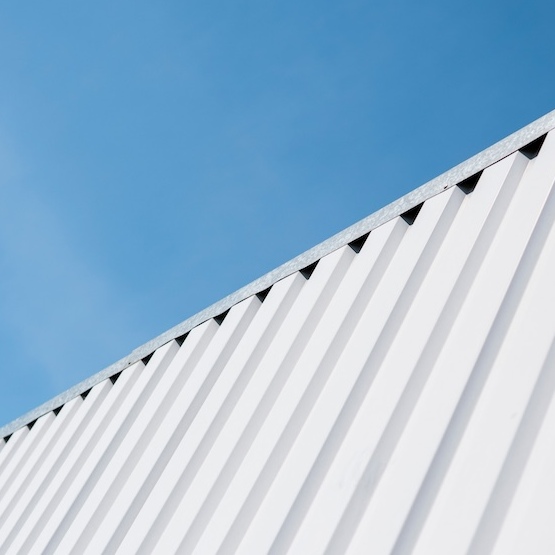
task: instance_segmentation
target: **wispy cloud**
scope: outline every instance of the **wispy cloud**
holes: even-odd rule
[[[54,392],[67,387],[97,370],[126,353],[121,351],[132,339],[133,321],[127,310],[124,292],[115,290],[103,268],[95,267],[87,258],[87,253],[80,250],[62,221],[53,202],[39,186],[33,187],[21,161],[5,140],[0,139],[0,305],[0,330],[4,351],[11,351],[12,372],[24,371],[29,368],[46,376]]]

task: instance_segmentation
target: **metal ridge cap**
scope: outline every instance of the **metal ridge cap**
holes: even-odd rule
[[[163,345],[182,336],[200,324],[223,313],[239,302],[270,287],[282,279],[306,267],[345,245],[436,195],[454,186],[522,148],[555,128],[555,109],[545,115],[412,191],[271,271],[135,349],[130,354],[11,422],[0,428],[0,437],[4,438],[43,415],[62,406],[67,402],[149,355]]]

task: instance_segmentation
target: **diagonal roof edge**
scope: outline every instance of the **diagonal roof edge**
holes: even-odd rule
[[[147,356],[166,343],[182,336],[198,325],[225,312],[234,305],[251,296],[267,289],[278,281],[310,265],[325,256],[436,195],[454,186],[522,148],[555,128],[555,109],[528,125],[407,194],[333,236],[208,307],[134,350],[130,354],[43,404],[0,428],[0,437],[5,438],[24,426],[33,422],[41,416],[62,406],[67,402]]]

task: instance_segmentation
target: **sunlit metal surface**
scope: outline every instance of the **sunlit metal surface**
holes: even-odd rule
[[[0,442],[0,553],[220,553],[503,554],[555,553],[555,496],[555,292],[555,132],[548,133],[544,141],[505,156],[464,176],[474,178],[421,199],[421,210],[398,214],[370,230],[369,236],[325,253],[313,268],[296,270],[269,284],[269,292],[239,299],[223,318],[203,320],[185,335],[157,346],[150,359],[137,360],[117,374],[97,382],[26,425],[12,426],[8,442]]]

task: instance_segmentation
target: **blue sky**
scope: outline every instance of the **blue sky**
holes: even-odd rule
[[[136,347],[263,274],[555,108],[552,30],[555,8],[553,2],[321,1],[157,1],[82,2],[32,0],[0,3],[0,343],[1,347],[0,426],[121,358]]]

